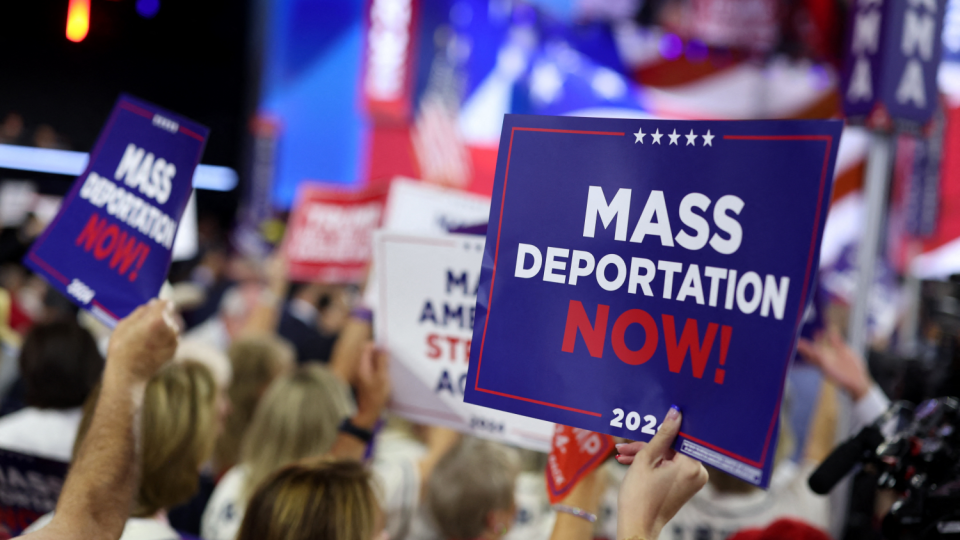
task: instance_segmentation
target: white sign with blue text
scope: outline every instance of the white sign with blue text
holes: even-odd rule
[[[376,342],[391,355],[391,373],[394,379],[391,409],[397,414],[416,422],[447,427],[469,434],[543,452],[549,451],[553,430],[553,423],[474,405],[463,403],[473,332],[476,295],[484,246],[484,237],[469,235],[426,236],[384,232],[377,232],[374,241],[374,258],[377,275],[377,309],[375,321]]]

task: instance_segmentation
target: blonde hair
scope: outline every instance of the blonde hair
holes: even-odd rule
[[[373,538],[378,509],[368,473],[360,463],[350,460],[339,460],[307,465],[301,464],[285,467],[268,478],[252,496],[236,538],[240,540],[369,540]]]
[[[233,342],[228,351],[229,360],[232,367],[233,380],[227,392],[231,403],[231,410],[225,421],[224,429],[217,441],[214,453],[214,461],[218,470],[223,471],[233,466],[238,462],[243,436],[250,424],[257,406],[270,383],[280,375],[291,370],[295,362],[295,353],[293,347],[283,339],[273,336],[257,336],[239,339]]]
[[[516,479],[519,473],[519,456],[509,448],[494,442],[465,437],[459,444],[439,461],[429,479],[427,489],[427,504],[442,536],[447,539],[464,540],[480,538],[487,528],[487,518],[490,512],[511,509],[514,505],[514,492]]]
[[[131,517],[149,517],[164,509],[170,508],[188,500],[198,489],[200,467],[209,457],[213,448],[215,432],[215,404],[217,392],[216,384],[208,368],[195,362],[170,363],[156,373],[147,385],[143,406],[140,438],[141,464],[141,479]],[[99,393],[99,386],[86,403],[74,448],[75,456],[89,427]]]
[[[240,455],[241,463],[248,468],[244,493],[248,495],[265,479],[279,468],[305,458],[318,456],[327,453],[334,443],[340,422],[352,413],[353,405],[346,385],[327,369],[319,364],[308,364],[298,368],[291,373],[276,379],[267,390],[255,412],[251,423],[244,437]]]

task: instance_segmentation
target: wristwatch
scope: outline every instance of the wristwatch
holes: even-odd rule
[[[374,435],[372,431],[367,429],[361,428],[353,424],[349,418],[345,418],[339,427],[339,431],[351,435],[366,444],[369,444],[373,439]]]

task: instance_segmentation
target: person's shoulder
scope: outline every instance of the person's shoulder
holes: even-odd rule
[[[43,515],[37,519],[24,530],[24,534],[32,533],[39,531],[45,527],[50,523],[54,515],[53,511]]]
[[[122,534],[119,540],[180,540],[180,534],[168,524],[152,518],[129,518],[126,523]]]
[[[9,429],[10,426],[15,426],[23,424],[32,423],[45,418],[48,414],[44,414],[49,410],[40,409],[33,407],[25,407],[0,417],[0,429]]]
[[[241,483],[245,480],[248,474],[248,467],[241,463],[242,464],[237,464],[232,467],[222,476],[218,485],[226,483],[226,484]]]
[[[2,438],[13,431],[18,430],[22,426],[30,424],[30,417],[32,416],[32,412],[25,408],[0,417],[0,438]]]
[[[82,415],[81,409],[77,408],[59,410],[55,409],[38,409],[29,407],[0,418],[0,448],[52,460],[70,462],[74,440]]]
[[[210,502],[211,506],[215,502],[226,501],[239,499],[248,473],[246,467],[241,464],[238,464],[228,470],[222,477],[214,489]]]
[[[423,443],[404,431],[392,428],[387,428],[378,433],[374,448],[374,460],[392,460],[417,461],[423,457],[427,452],[427,448]]]
[[[280,328],[291,330],[303,330],[309,328],[309,325],[300,318],[295,315],[291,308],[291,304],[288,302],[284,307],[280,315],[278,326]]]
[[[201,518],[201,532],[203,537],[209,540],[215,540],[223,538],[232,538],[238,529],[245,510],[245,506],[242,495],[243,487],[247,477],[247,469],[242,465],[236,465],[226,472],[215,488]]]

